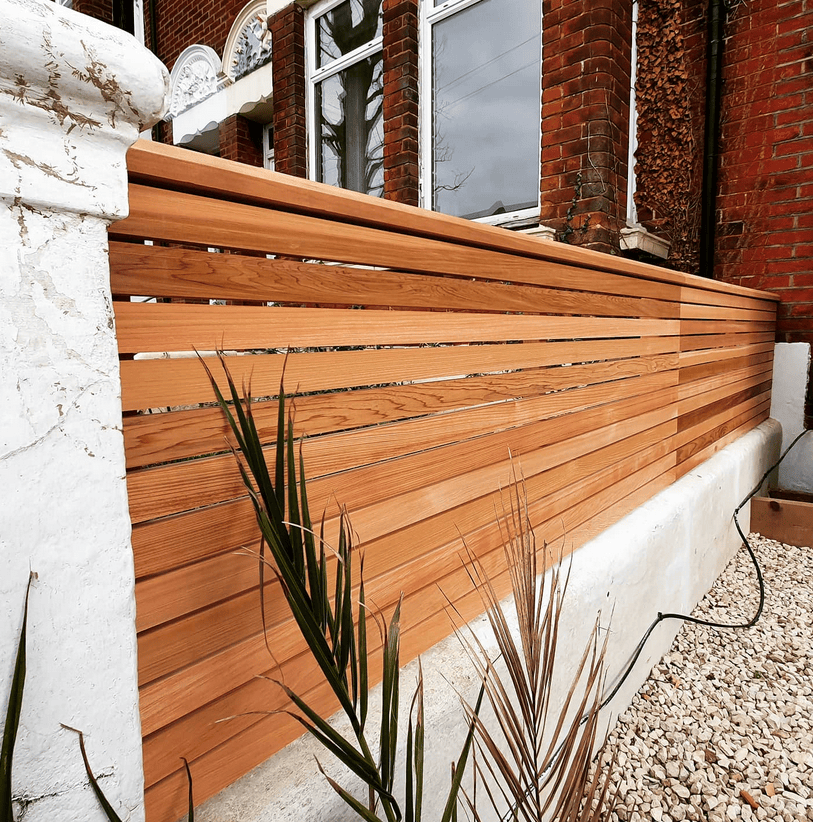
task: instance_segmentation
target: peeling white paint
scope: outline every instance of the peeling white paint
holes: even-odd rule
[[[64,723],[85,731],[90,762],[114,806],[124,819],[144,819],[142,763],[136,665],[134,579],[125,475],[118,365],[108,268],[107,229],[111,219],[127,215],[125,152],[144,126],[158,120],[164,109],[168,78],[163,66],[127,34],[51,3],[34,0],[0,0],[0,281],[0,589],[0,718],[4,713],[22,619],[24,593],[30,570],[37,572],[29,603],[27,680],[13,769],[14,802],[20,820],[105,820],[86,777],[76,735],[60,727]]]

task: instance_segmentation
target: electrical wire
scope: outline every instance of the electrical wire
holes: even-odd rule
[[[738,514],[745,505],[761,488],[769,476],[781,463],[793,447],[808,431],[804,429],[793,441],[777,461],[766,471],[757,485],[742,501],[733,512],[733,522],[752,561],[759,584],[759,600],[757,609],[751,620],[738,623],[722,623],[677,613],[659,613],[644,635],[637,647],[624,673],[615,686],[600,705],[600,710],[608,704],[622,687],[636,663],[651,634],[658,624],[664,620],[675,619],[713,628],[736,629],[750,628],[757,623],[763,611],[765,599],[765,586],[761,569],[756,556],[738,521]],[[587,721],[587,714],[582,722]]]
[[[600,704],[597,713],[609,704],[623,686],[637,662],[652,632],[663,620],[674,619],[714,628],[737,629],[750,628],[757,623],[763,611],[765,599],[765,587],[762,572],[756,556],[738,521],[738,514],[751,498],[760,490],[767,479],[780,464],[800,439],[810,431],[805,429],[795,438],[776,462],[766,471],[757,485],[741,502],[733,512],[733,522],[754,565],[759,585],[759,601],[757,609],[751,620],[738,623],[722,623],[677,613],[665,613],[659,612],[656,618],[650,625],[637,646],[622,676]],[[545,775],[560,755],[565,744],[564,739],[540,775]],[[580,727],[586,723],[592,713],[588,712],[580,719]],[[513,817],[511,809],[502,820],[507,821]]]

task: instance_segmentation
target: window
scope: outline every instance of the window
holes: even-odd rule
[[[274,155],[274,132],[272,123],[268,123],[263,126],[263,165],[265,169],[271,170],[275,170]]]
[[[424,0],[422,129],[423,137],[423,199],[426,207],[446,213],[496,224],[537,215],[539,202],[540,119],[542,63],[542,0]]]
[[[311,175],[316,180],[377,196],[383,195],[383,73],[381,0],[328,0],[313,9],[307,24],[307,59],[309,128]]]

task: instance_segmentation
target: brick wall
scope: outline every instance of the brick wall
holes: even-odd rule
[[[237,15],[246,4],[247,0],[155,0],[158,25],[156,51],[158,57],[171,69],[177,58],[186,47],[195,44],[202,44],[212,47],[221,58],[226,39]],[[149,19],[149,11],[146,3],[145,16]]]
[[[272,16],[268,22],[272,37],[273,107],[274,150],[276,171],[303,178],[307,178],[307,127],[304,40],[304,10],[294,3]]]
[[[225,119],[219,126],[219,157],[255,166],[263,166],[262,133],[263,128],[260,124],[252,122],[240,115],[234,114]]]
[[[105,22],[111,24],[113,20],[113,4],[112,0],[74,0],[73,7],[74,10],[88,15],[94,18]]]
[[[554,229],[561,240],[612,253],[618,252],[618,230],[625,218],[627,186],[627,151],[630,72],[631,2],[623,0],[545,0],[543,21],[543,130],[541,164],[541,223]]]
[[[781,298],[777,334],[779,341],[812,343],[812,154],[811,9],[806,0],[758,0],[750,5],[736,4],[727,19],[722,117],[723,127],[719,174],[716,278],[774,292]]]
[[[415,206],[419,204],[419,78],[418,55],[419,31],[419,0],[383,0],[384,60],[384,196],[388,199]]]

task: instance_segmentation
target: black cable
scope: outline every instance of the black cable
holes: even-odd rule
[[[753,627],[758,621],[762,613],[765,600],[765,590],[763,576],[756,556],[738,521],[738,514],[744,506],[762,487],[767,478],[781,463],[795,445],[809,430],[804,429],[793,441],[776,462],[766,471],[757,485],[742,501],[733,512],[734,524],[752,560],[759,583],[759,603],[755,614],[751,620],[743,623],[720,623],[677,613],[664,613],[660,612],[644,634],[633,655],[623,675],[598,707],[597,713],[608,705],[624,684],[634,667],[652,632],[661,621],[668,619],[676,619],[714,628],[743,629]],[[564,739],[541,774],[545,774],[560,754],[565,743]],[[590,711],[581,717],[580,726],[585,724],[591,715]],[[508,821],[513,814],[510,810],[502,820]]]
[[[756,556],[738,521],[738,514],[744,506],[761,488],[768,477],[780,464],[794,446],[809,431],[805,430],[800,433],[776,462],[765,473],[758,484],[742,501],[733,513],[734,524],[753,563],[759,584],[759,600],[758,607],[752,619],[741,623],[721,623],[678,613],[658,613],[657,617],[648,629],[637,647],[625,672],[616,685],[600,705],[600,710],[608,704],[622,687],[636,663],[653,630],[662,620],[675,619],[715,628],[734,629],[750,628],[757,623],[763,611],[765,599],[765,588],[762,573]],[[583,724],[587,719],[587,714],[582,721]]]

